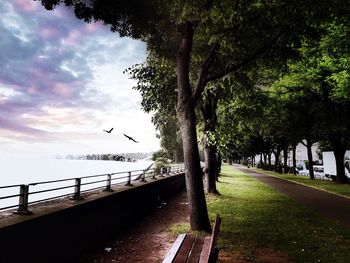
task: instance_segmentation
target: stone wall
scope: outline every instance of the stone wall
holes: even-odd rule
[[[184,174],[180,174],[161,178],[144,183],[139,182],[135,183],[133,187],[124,188],[115,192],[106,194],[100,197],[98,195],[92,200],[79,202],[75,205],[46,213],[36,213],[32,216],[15,216],[14,223],[8,222],[4,225],[0,226],[0,262],[4,263],[21,262],[26,263],[31,262],[39,263],[43,262],[51,263],[78,262],[79,255],[92,248],[97,246],[100,242],[109,238],[122,229],[130,225],[137,220],[142,220],[143,215],[158,205],[158,199],[165,200],[169,198],[173,195],[185,189],[185,183]],[[22,217],[19,221],[17,217]]]

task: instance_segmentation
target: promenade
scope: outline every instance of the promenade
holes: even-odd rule
[[[350,199],[334,194],[296,183],[275,177],[266,175],[247,168],[245,166],[237,165],[233,165],[234,168],[249,175],[270,186],[280,192],[296,201],[301,204],[317,211],[321,214],[340,223],[341,224],[350,228]]]

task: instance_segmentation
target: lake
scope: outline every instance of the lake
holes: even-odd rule
[[[49,158],[19,157],[6,157],[0,156],[1,171],[0,182],[0,187],[3,186],[23,184],[30,184],[40,182],[82,177],[96,175],[124,172],[145,169],[151,165],[152,161],[146,160],[135,162],[102,161],[94,160],[65,160]],[[62,189],[52,192],[39,193],[34,195],[29,195],[29,202],[66,194],[70,194],[75,190],[71,187],[66,189]],[[30,186],[30,192],[34,191],[38,192],[46,189],[66,187],[74,185],[74,179],[69,181],[46,184],[42,184]],[[18,202],[18,197],[7,199],[0,199],[0,208],[17,204]],[[19,193],[19,187],[0,189],[0,197]],[[107,176],[96,177],[98,178],[83,179],[81,183],[88,183],[94,180],[105,180]],[[122,179],[116,179],[119,177],[125,177],[128,173],[118,174],[113,176],[114,180],[113,183],[121,182]],[[102,182],[92,187],[101,187],[107,184]],[[91,189],[91,185],[82,186],[82,190]]]

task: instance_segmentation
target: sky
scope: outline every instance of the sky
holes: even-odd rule
[[[110,32],[108,27],[98,23],[87,24],[75,18],[71,10],[64,7],[58,7],[53,11],[46,11],[39,2],[31,0],[0,0],[0,154],[43,155],[101,153],[144,152],[156,151],[160,146],[150,116],[141,110],[141,98],[138,92],[131,88],[136,84],[123,71],[134,64],[144,62],[146,55],[145,43],[126,38],[120,38],[117,34]],[[140,143],[135,143],[125,138],[123,133],[134,137]],[[109,135],[102,130],[109,130],[113,126],[114,130]]]

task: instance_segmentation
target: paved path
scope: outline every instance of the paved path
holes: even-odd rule
[[[255,171],[251,170],[239,165],[234,165],[235,168],[251,176],[256,178],[266,184],[300,203],[317,211],[329,218],[335,220],[340,223],[350,228],[350,199],[346,198],[333,194],[295,183],[289,181],[266,175],[258,173]]]

